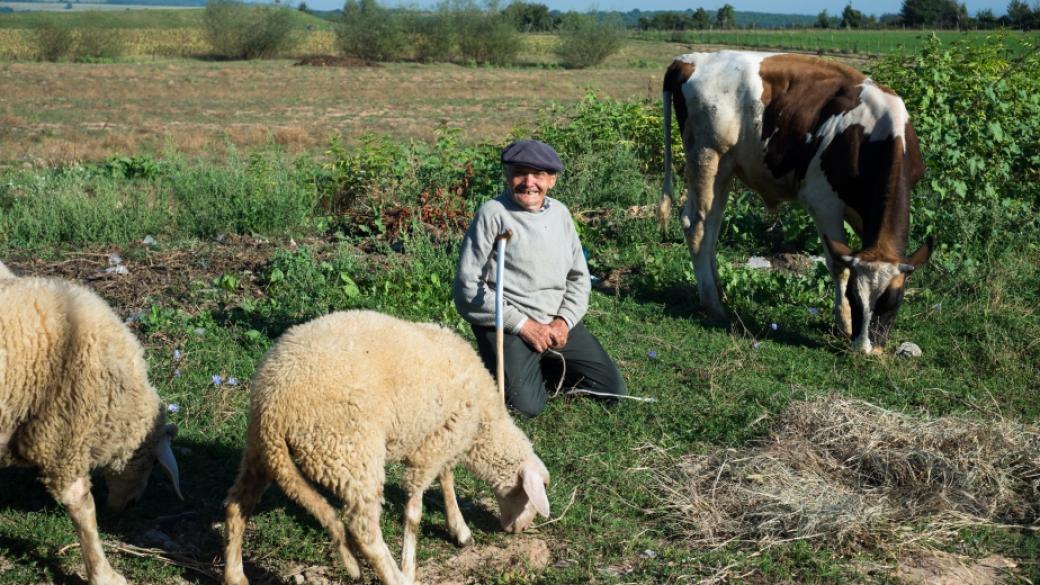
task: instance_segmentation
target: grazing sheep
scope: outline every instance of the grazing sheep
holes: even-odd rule
[[[0,467],[11,465],[37,466],[46,490],[65,506],[77,529],[90,585],[124,585],[127,581],[112,568],[105,557],[97,530],[94,501],[90,492],[90,470],[103,469],[109,490],[108,505],[117,511],[142,494],[156,458],[169,474],[180,497],[176,463],[170,445],[177,427],[164,424],[165,415],[157,393],[148,382],[142,346],[103,300],[83,287],[55,279],[16,277],[0,262]]]
[[[273,479],[289,497],[313,514],[329,532],[350,575],[358,579],[360,572],[334,508],[310,483],[324,487],[341,500],[352,546],[368,561],[384,584],[399,585],[414,583],[416,539],[424,491],[439,475],[450,535],[461,546],[471,543],[471,534],[462,517],[454,493],[452,467],[459,462],[491,485],[499,503],[502,527],[511,532],[522,532],[538,513],[548,517],[549,505],[545,490],[550,476],[524,434],[515,426],[497,392],[495,383],[472,347],[460,337],[436,325],[411,323],[366,310],[334,313],[290,329],[267,354],[255,377],[245,448],[239,474],[225,501],[227,516],[225,584],[247,585],[242,564],[242,538],[248,515]],[[397,568],[379,529],[386,465],[390,461],[404,461],[406,468],[402,481],[406,496],[401,569]]]

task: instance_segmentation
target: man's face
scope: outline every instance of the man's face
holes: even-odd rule
[[[515,201],[522,208],[529,211],[537,211],[542,208],[546,194],[556,184],[557,174],[525,166],[509,166],[507,170],[507,180]]]

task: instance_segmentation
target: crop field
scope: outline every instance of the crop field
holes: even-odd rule
[[[720,285],[733,318],[714,324],[698,308],[692,270],[676,214],[662,233],[654,213],[663,171],[659,78],[672,57],[703,46],[649,39],[631,40],[604,64],[587,70],[563,70],[552,62],[553,37],[534,37],[516,66],[504,68],[412,63],[315,67],[295,64],[300,58],[226,62],[135,53],[104,63],[39,63],[8,56],[0,69],[0,259],[17,274],[65,278],[84,284],[110,303],[144,345],[151,379],[180,430],[174,443],[185,500],[156,472],[141,502],[119,515],[103,509],[104,479],[93,482],[105,554],[132,583],[219,583],[222,575],[223,500],[238,470],[252,376],[262,356],[287,328],[335,310],[370,309],[442,325],[473,341],[450,299],[459,242],[475,208],[502,189],[498,150],[514,137],[536,136],[556,146],[567,167],[553,193],[573,211],[596,283],[584,321],[616,361],[633,395],[652,400],[609,405],[559,392],[538,418],[517,420],[550,470],[552,515],[519,536],[500,531],[493,493],[470,473],[457,472],[456,489],[476,543],[462,550],[450,543],[437,484],[427,492],[418,546],[418,580],[424,584],[840,583],[1023,582],[1040,581],[1040,61],[1011,41],[954,44],[935,39],[913,51],[854,61],[905,98],[924,152],[927,174],[913,192],[908,248],[933,235],[940,244],[930,262],[913,274],[889,344],[880,355],[860,356],[832,329],[830,276],[814,258],[823,252],[807,214],[791,205],[774,214],[738,185],[733,192],[719,242]],[[33,469],[0,468],[0,585],[82,582],[84,570],[75,530],[64,509],[45,492]],[[350,582],[328,534],[275,486],[266,493],[245,533],[245,573],[257,584]],[[381,528],[396,557],[402,544],[401,465],[390,466]],[[906,340],[923,349],[918,358],[895,355]],[[770,260],[769,270],[749,267],[752,255]],[[379,582],[364,564],[360,583]]]

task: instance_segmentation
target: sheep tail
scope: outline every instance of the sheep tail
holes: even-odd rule
[[[276,443],[266,445],[270,460],[270,469],[274,478],[287,496],[314,516],[330,534],[339,552],[348,573],[352,579],[360,579],[360,568],[356,559],[348,546],[344,525],[339,519],[335,510],[325,497],[316,490],[302,473],[292,459],[288,444],[282,439]]]

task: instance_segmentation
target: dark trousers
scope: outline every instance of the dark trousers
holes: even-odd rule
[[[626,384],[616,366],[596,339],[582,324],[578,323],[569,333],[566,347],[539,354],[518,336],[506,332],[504,336],[505,388],[507,404],[529,417],[535,416],[543,410],[549,397],[546,387],[547,380],[555,389],[563,373],[565,386],[619,395],[627,394]],[[495,328],[472,326],[477,341],[479,354],[494,377],[496,369],[496,349]],[[561,360],[553,351],[563,355],[565,365]]]

